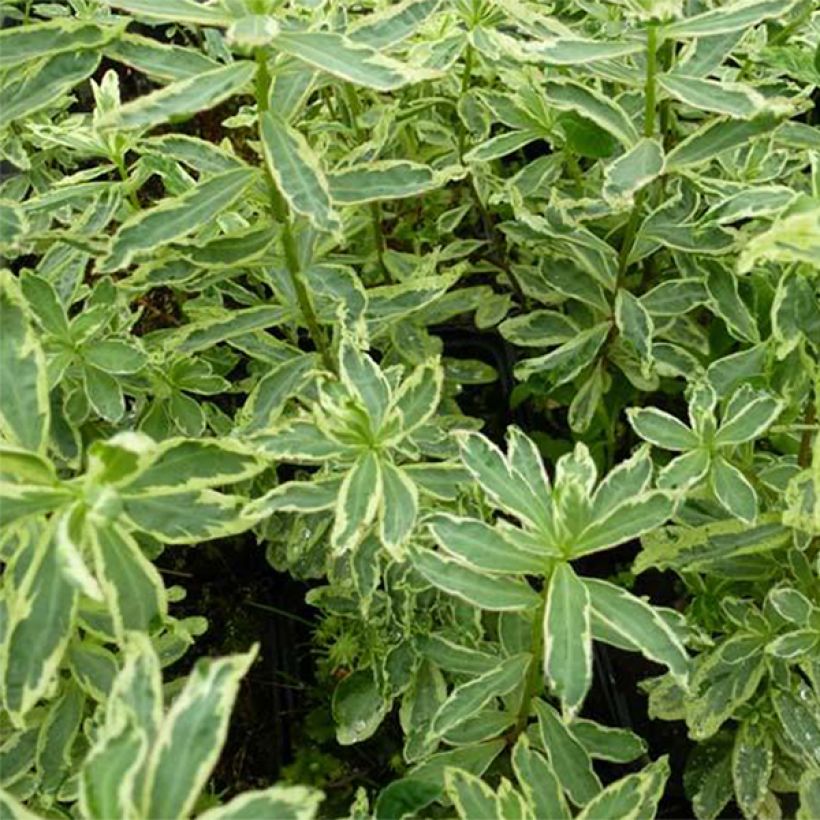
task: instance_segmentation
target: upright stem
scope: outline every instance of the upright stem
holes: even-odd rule
[[[326,338],[321,328],[313,306],[310,294],[302,272],[299,252],[286,203],[279,192],[267,167],[266,171],[272,215],[281,226],[281,237],[286,266],[299,306],[310,336],[320,355],[326,369],[335,373],[335,367]],[[261,115],[269,109],[270,76],[265,53],[260,50],[257,54],[256,97],[261,129]]]
[[[806,469],[811,465],[812,457],[812,437],[815,432],[816,408],[815,398],[812,395],[806,408],[803,421],[804,425],[800,443],[798,458],[798,464],[802,469]]]
[[[464,97],[470,88],[474,58],[472,45],[468,43],[465,49],[464,58],[464,65],[461,78],[461,83],[460,96]],[[466,142],[466,126],[457,112],[458,134],[458,151],[459,161],[461,161],[465,152]]]
[[[543,654],[543,622],[546,599],[546,586],[540,605],[534,615],[531,638],[531,648],[532,660],[529,669],[525,688],[520,706],[514,733],[516,737],[526,730],[529,716],[531,700],[541,691],[543,684],[542,658]]]

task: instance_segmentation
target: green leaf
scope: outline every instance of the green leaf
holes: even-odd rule
[[[390,386],[388,380],[370,356],[356,346],[349,338],[344,337],[339,345],[339,375],[343,384],[351,395],[357,397],[367,412],[373,430],[378,430],[381,426],[387,410],[390,399]]]
[[[193,807],[200,791],[205,785],[218,758],[227,734],[230,711],[237,694],[240,682],[253,662],[256,652],[256,647],[246,654],[198,661],[163,723],[147,761],[142,812],[147,817],[179,817],[187,815]]]
[[[171,82],[188,79],[219,68],[219,63],[192,49],[170,44],[164,44],[149,38],[133,34],[126,34],[107,44],[104,52],[106,57],[126,65],[161,81]]]
[[[744,817],[751,818],[755,817],[766,795],[772,771],[773,757],[772,739],[765,727],[747,718],[742,722],[735,737],[732,754],[732,776],[737,802],[743,813]]]
[[[609,323],[601,323],[578,333],[575,338],[552,351],[542,356],[522,360],[515,366],[515,376],[520,380],[525,380],[534,375],[550,374],[553,385],[557,386],[567,383],[580,374],[582,370],[593,362],[609,336],[610,328]]]
[[[528,667],[532,660],[532,656],[528,654],[521,654],[500,661],[497,666],[474,679],[455,688],[440,707],[433,719],[430,730],[433,735],[442,736],[462,723],[497,697],[502,697],[508,694],[525,680]]]
[[[167,610],[167,603],[162,579],[155,567],[148,561],[131,535],[115,526],[104,526],[92,528],[91,537],[96,573],[117,632],[120,637],[130,630],[150,632],[164,620]]]
[[[675,451],[685,451],[697,448],[700,442],[696,434],[679,420],[665,411],[650,407],[651,408],[628,408],[627,413],[628,421],[638,435],[643,439],[663,449]]]
[[[675,39],[695,38],[748,29],[770,18],[785,16],[796,0],[740,0],[737,2],[725,4],[720,7],[663,26],[665,36]]]
[[[347,34],[352,41],[363,43],[373,48],[378,49],[397,44],[413,34],[440,6],[442,0],[404,0],[402,2],[388,6],[356,20],[348,27]]]
[[[538,61],[547,65],[578,66],[601,61],[606,61],[634,54],[643,50],[642,44],[638,43],[577,39],[565,37],[527,42],[522,49],[523,55],[529,61]]]
[[[652,338],[655,330],[652,318],[639,299],[624,289],[619,289],[616,295],[615,310],[615,317],[617,326],[623,339],[629,342],[638,354],[643,362],[650,362],[652,358]]]
[[[299,785],[283,785],[277,784],[266,789],[246,791],[235,797],[223,806],[216,807],[198,815],[199,820],[246,820],[257,817],[277,818],[277,820],[313,820],[317,815],[319,805],[323,799],[322,793],[315,789]]]
[[[431,584],[474,605],[490,611],[503,611],[529,609],[538,606],[540,598],[525,582],[511,579],[485,575],[469,569],[457,561],[443,557],[429,550],[413,550],[410,555],[414,567]]]
[[[800,752],[803,759],[807,765],[816,768],[820,765],[820,713],[817,707],[816,694],[802,682],[798,684],[799,692],[776,691],[772,692],[772,702],[786,736]]]
[[[779,122],[776,118],[768,116],[762,116],[751,120],[713,120],[706,123],[677,145],[667,154],[665,166],[667,172],[677,171],[689,166],[709,162],[724,152],[743,145],[757,137],[772,131]]]
[[[430,77],[430,73],[401,63],[359,42],[355,42],[335,32],[319,31],[282,31],[274,40],[274,48],[334,76],[358,85],[382,91],[391,91],[409,83]]]
[[[122,375],[128,375],[136,373],[143,368],[147,361],[147,356],[139,347],[119,339],[103,339],[90,342],[82,346],[82,357],[86,363],[109,374]]]
[[[418,645],[420,652],[442,670],[472,676],[478,676],[488,671],[496,666],[498,661],[497,656],[452,642],[441,636],[434,633],[419,637]]]
[[[37,769],[40,776],[40,789],[46,794],[55,792],[69,773],[72,765],[72,746],[79,731],[84,712],[85,697],[82,691],[73,681],[69,681],[60,698],[52,703],[38,737],[36,761]]]
[[[3,104],[0,108],[0,130],[6,129],[10,124],[51,105],[59,102],[76,85],[89,77],[97,70],[101,57],[98,52],[81,50],[59,54],[38,63],[35,68],[17,73],[14,79],[6,82],[2,89]]]
[[[564,798],[561,786],[551,765],[544,756],[532,748],[526,733],[521,733],[512,751],[511,762],[522,792],[532,807],[536,818],[551,818],[551,820],[569,820],[571,814]]]
[[[318,159],[301,133],[272,112],[265,112],[261,119],[262,144],[267,167],[278,189],[293,212],[305,216],[316,229],[333,232],[340,228],[338,215],[333,209],[328,185]]]
[[[609,820],[615,818],[634,820],[639,818],[654,817],[670,772],[670,767],[666,756],[645,767],[640,773],[628,775],[610,784],[588,803],[577,816],[581,820]]]
[[[588,578],[583,580],[588,589],[593,617],[620,636],[649,659],[667,666],[676,680],[686,683],[689,672],[689,659],[679,638],[659,612],[646,602],[614,584],[598,579]]]
[[[760,340],[759,332],[753,316],[740,297],[738,287],[738,281],[734,274],[721,265],[715,264],[710,266],[706,282],[706,286],[709,297],[709,306],[725,322],[731,334],[743,341],[747,341],[753,344]]]
[[[27,306],[16,281],[10,272],[3,270],[0,274],[0,325],[3,329],[0,339],[0,431],[7,439],[30,451],[41,452],[45,450],[50,418],[50,410],[45,359],[36,335],[31,325]]]
[[[445,790],[452,803],[460,820],[470,820],[470,818],[479,818],[502,817],[501,808],[494,792],[478,777],[462,770],[451,768],[445,770]]]
[[[501,574],[544,574],[548,566],[547,555],[524,551],[518,544],[504,537],[503,533],[478,520],[459,517],[445,513],[437,513],[427,523],[436,542],[448,553],[472,569]]]
[[[547,589],[543,623],[544,643],[544,673],[551,688],[559,697],[565,717],[570,718],[579,711],[592,683],[592,645],[590,621],[590,602],[587,589],[574,572],[568,563],[557,563],[553,571]]]
[[[578,719],[572,721],[570,728],[573,735],[582,745],[586,750],[590,757],[611,762],[624,763],[632,762],[646,753],[647,749],[647,744],[641,737],[629,730],[605,726],[590,720]]]
[[[381,462],[375,452],[369,451],[358,458],[343,480],[339,493],[331,537],[331,543],[336,553],[342,553],[357,546],[374,520],[382,502]]]
[[[799,789],[800,805],[796,813],[797,820],[811,820],[815,817],[820,816],[820,770],[806,770],[800,778]]]
[[[334,690],[332,702],[333,717],[336,725],[336,739],[342,745],[351,745],[365,740],[373,735],[386,715],[389,705],[382,696],[371,670],[364,669],[353,672],[340,681]]]
[[[763,96],[750,87],[739,83],[727,83],[680,75],[676,73],[658,76],[659,86],[670,96],[694,109],[709,111],[735,118],[748,120],[754,118],[766,109],[766,101]]]
[[[753,487],[743,474],[737,468],[722,457],[717,457],[711,460],[710,485],[716,497],[723,507],[732,515],[748,523],[754,523],[758,512],[758,503],[757,494]]]
[[[25,572],[19,587],[8,599],[3,643],[0,652],[0,670],[3,682],[2,692],[5,709],[15,725],[19,725],[22,719],[52,685],[70,637],[76,607],[77,591],[63,576],[56,551],[53,547],[54,523],[43,530],[34,549],[35,553]]]
[[[714,444],[719,447],[734,446],[758,438],[776,419],[783,409],[783,403],[766,393],[743,390],[739,401],[733,400],[731,414],[726,413],[714,438]]]
[[[171,242],[178,240],[211,222],[215,216],[231,206],[257,177],[253,169],[242,167],[210,178],[197,184],[180,196],[164,199],[160,204],[135,214],[125,221],[111,240],[109,254],[98,263],[98,271],[103,272],[112,272],[128,266],[135,256],[143,255]]]
[[[386,549],[396,557],[403,555],[403,546],[414,529],[418,507],[418,491],[415,484],[406,471],[388,462],[383,462],[381,466],[382,500],[380,519],[380,537]]]
[[[601,783],[593,770],[591,760],[581,745],[574,737],[553,708],[541,700],[535,700],[534,705],[538,721],[538,726],[542,745],[546,750],[552,768],[565,793],[576,806],[583,806],[595,797],[601,790]]]
[[[402,160],[380,160],[348,167],[330,173],[327,179],[331,198],[336,204],[347,205],[412,197],[440,187],[441,183],[434,169],[424,164]]]
[[[424,424],[434,415],[440,401],[444,375],[439,359],[433,359],[415,368],[394,393],[391,405],[400,415],[403,435],[410,434]]]
[[[653,316],[678,316],[699,306],[706,301],[707,295],[704,284],[700,279],[692,278],[666,280],[643,295],[640,300],[646,310]]]
[[[506,156],[543,137],[536,130],[517,130],[494,136],[480,143],[469,150],[463,157],[464,162],[471,163],[489,162]]]
[[[604,173],[604,183],[603,192],[604,198],[621,207],[630,207],[635,194],[662,173],[664,164],[664,155],[662,146],[656,139],[642,138],[630,149],[606,166]]]
[[[77,52],[85,50],[98,50],[121,32],[117,26],[104,27],[94,22],[75,19],[57,19],[5,29],[0,33],[0,69],[4,70],[25,62],[65,52]]]
[[[590,120],[613,136],[629,151],[640,139],[639,135],[632,120],[622,108],[609,97],[571,80],[546,82],[545,92],[548,105],[564,110],[573,111]]]
[[[90,640],[73,640],[69,647],[67,656],[70,664],[72,673],[79,684],[90,696],[101,703],[106,701],[113,685],[114,679],[118,671],[118,663],[115,655],[100,645]]]
[[[5,528],[28,516],[49,513],[72,501],[73,497],[68,488],[21,484],[4,481],[0,481],[0,526]]]
[[[25,211],[18,203],[3,198],[0,202],[0,251],[19,248],[30,227]]]
[[[256,70],[256,63],[248,61],[239,61],[227,66],[222,66],[186,79],[172,83],[159,90],[131,101],[101,118],[99,128],[125,130],[150,128],[177,118],[189,117],[202,110],[214,107],[242,90],[252,79]]]
[[[214,26],[227,25],[230,21],[230,16],[224,12],[217,6],[211,4],[207,5],[197,0],[164,0],[161,7],[151,0],[105,0],[106,4],[133,14],[139,18],[155,19],[165,23],[180,23],[199,24],[205,26]]]

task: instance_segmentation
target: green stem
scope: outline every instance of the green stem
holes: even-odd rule
[[[464,97],[470,88],[474,58],[472,45],[468,43],[465,50],[464,59],[464,65],[461,78],[460,96]],[[465,152],[467,131],[465,123],[457,112],[457,117],[458,129],[457,133],[459,162],[461,162]]]
[[[266,169],[272,215],[281,226],[281,239],[287,270],[303,317],[309,333],[326,369],[332,372],[336,370],[327,341],[318,321],[302,271],[299,252],[286,203],[279,192],[270,172]],[[269,109],[270,76],[267,65],[267,57],[261,49],[256,55],[258,66],[256,80],[256,99],[259,116]]]
[[[543,621],[546,598],[547,583],[546,582],[541,603],[534,615],[531,637],[531,649],[532,659],[529,669],[526,684],[518,714],[514,733],[516,737],[526,730],[530,712],[530,706],[532,699],[540,693],[543,687],[542,659],[543,653]]]
[[[647,58],[645,89],[644,136],[650,138],[654,136],[655,130],[656,108],[656,96],[657,54],[658,46],[657,29],[655,25],[650,24],[647,30]]]
[[[814,397],[811,397],[805,411],[803,423],[803,431],[801,437],[798,458],[798,464],[802,469],[806,469],[811,465],[812,457],[812,437],[815,432],[816,408]]]
[[[118,171],[120,177],[127,190],[127,196],[130,203],[135,210],[139,211],[141,207],[135,191],[130,187],[129,183],[127,170],[125,164],[124,158],[121,154],[117,154],[113,159]]]

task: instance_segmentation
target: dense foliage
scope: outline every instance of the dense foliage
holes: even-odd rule
[[[641,818],[662,814],[667,784],[682,779],[696,817],[820,817],[820,302],[820,131],[816,126],[820,17],[815,0],[213,0],[5,0],[0,38],[0,412],[0,559],[4,567],[0,608],[0,801],[3,817],[164,818],[296,817]],[[336,745],[313,726],[279,783],[258,789],[212,781],[236,696],[259,648],[189,663],[213,613],[185,610],[185,592],[156,563],[240,536],[278,572],[309,582],[317,708]],[[644,679],[634,701],[670,728],[665,749],[597,707],[613,657]],[[345,748],[365,744],[389,760],[390,776],[357,779]]]

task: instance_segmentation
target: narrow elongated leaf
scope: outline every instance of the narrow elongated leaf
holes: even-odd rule
[[[753,344],[760,340],[759,333],[755,320],[750,311],[741,298],[739,293],[737,277],[723,266],[719,264],[710,265],[706,281],[706,287],[709,298],[709,306],[726,324],[728,329],[735,337]]]
[[[622,820],[639,820],[639,818],[654,817],[670,771],[668,760],[665,756],[638,773],[629,775],[609,785],[587,804],[577,816],[583,820],[608,820],[613,817]]]
[[[567,383],[580,374],[582,370],[592,363],[609,335],[611,325],[602,323],[579,333],[571,340],[552,351],[542,356],[522,360],[515,366],[515,374],[518,379],[525,380],[533,375],[541,373],[550,373],[555,386]]]
[[[508,155],[541,138],[540,134],[534,130],[518,130],[496,135],[475,146],[463,156],[466,163],[478,162],[488,162]]]
[[[24,26],[9,28],[0,31],[0,69],[6,69],[25,62],[61,53],[97,49],[119,34],[119,28],[115,26],[105,27],[94,22],[59,18],[41,23],[30,23]]]
[[[129,102],[102,118],[99,123],[100,128],[125,129],[141,129],[155,126],[175,118],[191,116],[202,110],[214,107],[238,92],[250,82],[256,70],[256,64],[249,61],[240,61],[230,65],[219,67],[171,84],[157,91]]]
[[[660,87],[673,98],[695,109],[715,112],[737,119],[748,120],[763,112],[766,107],[766,101],[763,96],[750,87],[744,85],[721,82],[673,74],[659,76],[658,80]]]
[[[32,561],[8,606],[4,640],[0,656],[0,669],[3,681],[3,701],[8,714],[15,723],[19,723],[23,717],[38,701],[52,683],[70,638],[77,597],[76,589],[63,577],[53,543],[54,523],[43,531]]]
[[[150,38],[132,34],[125,34],[106,46],[105,53],[108,58],[122,63],[159,80],[171,82],[188,79],[219,68],[220,64],[198,51],[176,45],[167,45]]]
[[[164,23],[190,23],[211,26],[227,25],[230,21],[230,16],[215,4],[202,2],[198,0],[163,0],[162,5],[158,5],[152,0],[104,0],[108,5],[148,19],[156,19]]]
[[[462,820],[469,820],[469,818],[486,818],[503,816],[498,799],[493,791],[481,778],[459,769],[449,768],[445,772],[445,789],[456,810],[457,816]]]
[[[621,635],[649,659],[665,665],[677,680],[686,682],[689,671],[689,660],[681,641],[664,618],[649,604],[619,587],[606,581],[589,578],[583,580],[589,592],[592,611],[596,619],[600,620],[616,633]]]
[[[492,577],[470,570],[461,563],[440,556],[429,550],[412,550],[411,555],[412,564],[424,578],[436,587],[489,611],[500,611],[530,609],[536,607],[540,600],[538,595],[524,582],[506,578]]]
[[[398,199],[415,196],[438,187],[441,183],[433,168],[424,164],[402,160],[381,160],[346,168],[328,175],[328,182],[331,198],[337,204],[346,205],[377,201]]]
[[[374,519],[382,501],[381,463],[375,453],[369,452],[358,459],[343,481],[339,493],[331,539],[334,549],[340,553],[353,548],[357,545]]]
[[[646,753],[647,749],[646,742],[636,734],[628,730],[605,726],[590,720],[579,719],[572,721],[570,728],[572,734],[584,747],[589,755],[593,758],[612,762],[629,763]]]
[[[710,483],[713,491],[718,500],[731,514],[748,523],[753,523],[757,517],[758,505],[757,493],[746,477],[737,468],[722,457],[717,457],[712,460],[710,475]]]
[[[248,654],[198,661],[181,692],[174,702],[161,728],[147,763],[143,805],[144,817],[182,817],[189,813],[216,763],[227,733],[230,712],[242,678],[248,670],[256,654],[254,647]]]
[[[568,563],[557,563],[549,580],[544,613],[544,672],[549,685],[558,696],[565,716],[572,717],[580,708],[590,687],[592,678],[592,643],[590,621],[590,601],[587,589],[574,572]]]
[[[332,75],[355,84],[381,91],[390,91],[414,81],[430,77],[429,72],[414,68],[384,55],[361,42],[355,42],[335,32],[288,31],[279,33],[274,40],[275,48]]]
[[[536,818],[551,818],[551,820],[569,820],[571,814],[565,800],[561,786],[551,765],[543,755],[532,748],[526,733],[521,733],[512,751],[511,762],[522,792],[532,806]]]
[[[383,698],[371,669],[360,669],[341,680],[333,692],[332,707],[333,716],[336,727],[336,739],[342,745],[351,745],[367,739],[375,733],[385,716],[389,703]]]
[[[771,775],[774,756],[772,738],[763,726],[750,720],[746,720],[741,723],[736,735],[732,753],[732,776],[736,799],[745,817],[754,817],[765,797]]]
[[[522,50],[526,59],[541,62],[547,65],[574,66],[610,60],[641,52],[645,47],[640,43],[620,42],[563,38],[551,40],[544,40],[526,44]]]
[[[304,216],[319,230],[336,231],[340,224],[337,215],[333,209],[327,182],[318,160],[302,134],[272,112],[264,112],[261,121],[262,144],[267,167],[277,186],[292,211]]]
[[[776,419],[783,408],[783,403],[766,393],[756,395],[744,396],[745,400],[741,406],[736,406],[733,414],[724,418],[718,430],[715,435],[714,442],[716,446],[734,446],[759,437]]]
[[[656,178],[663,171],[664,159],[663,148],[657,140],[642,138],[631,149],[606,166],[603,193],[605,198],[617,204],[630,205],[635,193]]]
[[[501,532],[478,520],[467,518],[461,518],[441,512],[432,517],[428,523],[431,531],[438,544],[447,552],[473,569],[502,574],[541,574],[545,572],[547,564],[547,556],[523,551],[520,546],[504,537]]]
[[[348,36],[351,41],[363,43],[375,49],[379,49],[399,43],[414,33],[440,6],[442,0],[403,0],[403,2],[397,3],[363,17],[353,23],[348,29]]]
[[[539,699],[534,702],[541,742],[546,751],[553,770],[565,793],[576,806],[583,806],[595,797],[601,790],[601,783],[594,771],[589,756],[551,706]]]
[[[98,52],[81,50],[58,54],[40,63],[37,69],[24,72],[2,88],[3,103],[0,107],[0,130],[5,129],[13,122],[53,104],[64,98],[73,87],[93,74],[99,65],[101,57]]]
[[[820,721],[816,701],[816,694],[801,682],[798,686],[802,688],[800,694],[784,691],[775,691],[772,695],[772,701],[786,736],[800,751],[803,758],[808,765],[816,768],[820,763]]]
[[[45,448],[50,416],[47,377],[43,353],[31,324],[27,307],[16,281],[8,271],[1,271],[0,276],[0,363],[0,430],[7,439],[28,450],[39,452]]]
[[[298,785],[283,785],[277,784],[267,789],[246,791],[231,800],[223,806],[215,807],[197,816],[202,820],[250,820],[250,818],[277,818],[277,820],[313,820],[317,815],[319,805],[323,798],[322,793],[314,789]]]
[[[651,408],[630,408],[627,412],[628,419],[635,432],[643,439],[661,448],[676,451],[684,451],[696,448],[700,443],[696,434],[679,420],[664,411]]]
[[[617,103],[600,93],[573,81],[559,82],[547,82],[545,89],[547,103],[563,110],[572,110],[591,120],[615,137],[625,148],[630,149],[639,141],[640,137],[632,120]]]
[[[418,506],[418,489],[406,471],[386,461],[382,466],[381,474],[382,486],[382,505],[380,519],[380,537],[386,549],[397,558],[403,555],[403,545],[411,533],[415,524]]]
[[[69,681],[60,698],[53,703],[41,728],[38,740],[36,762],[38,772],[41,778],[40,787],[45,794],[55,792],[69,772],[72,762],[71,750],[83,717],[85,702],[85,697],[82,691],[73,681]]]
[[[795,0],[740,0],[700,14],[674,22],[664,27],[664,35],[677,39],[695,38],[720,34],[741,30],[745,30],[771,18],[784,16],[794,4]]]
[[[102,526],[93,530],[91,537],[97,574],[116,629],[121,637],[127,630],[148,631],[160,624],[168,609],[162,579],[155,567],[145,557],[131,535],[115,526]]]
[[[115,271],[127,266],[135,256],[149,252],[198,230],[235,202],[256,177],[256,172],[249,168],[240,168],[216,176],[198,184],[180,196],[167,199],[152,208],[139,212],[124,222],[112,239],[109,254],[99,264],[99,271],[104,272]]]
[[[521,654],[503,660],[494,668],[474,679],[455,688],[438,710],[432,722],[430,731],[440,737],[465,721],[495,698],[505,696],[525,680],[527,668],[532,661],[531,654]]]
[[[668,172],[711,161],[725,151],[741,146],[755,138],[772,131],[779,122],[774,117],[762,116],[751,120],[718,120],[708,122],[681,142],[667,154],[665,167]]]

